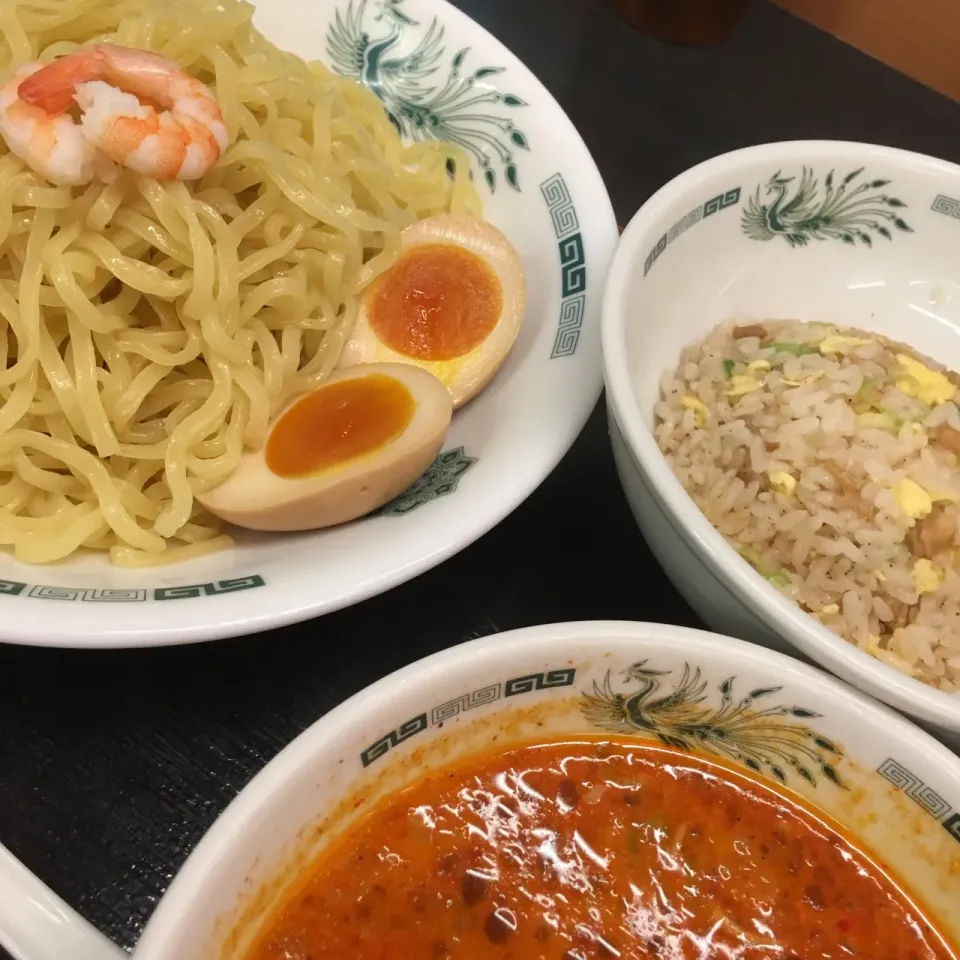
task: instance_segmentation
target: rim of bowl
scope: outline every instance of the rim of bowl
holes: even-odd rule
[[[547,655],[563,642],[603,645],[625,641],[680,644],[686,653],[714,655],[718,644],[729,649],[736,658],[772,667],[785,679],[845,700],[845,707],[859,716],[864,727],[879,730],[926,754],[929,761],[939,763],[960,785],[960,758],[905,717],[828,673],[774,650],[731,637],[692,628],[650,622],[605,620],[558,622],[510,630],[459,644],[413,662],[364,688],[309,725],[256,774],[215,821],[182,866],[151,917],[134,952],[134,958],[153,960],[166,956],[164,946],[172,929],[178,930],[198,893],[202,894],[222,860],[238,844],[242,845],[247,825],[272,805],[275,796],[328,744],[348,735],[353,725],[390,700],[389,691],[414,685],[424,687],[448,682],[451,668],[485,667],[492,660]]]
[[[744,601],[762,610],[763,618],[800,650],[829,670],[866,680],[877,692],[873,694],[905,713],[955,732],[960,731],[960,698],[902,674],[832,632],[779,593],[732,548],[698,508],[663,458],[633,388],[625,346],[625,332],[628,315],[624,306],[625,290],[633,271],[640,262],[649,229],[674,200],[712,176],[746,162],[783,160],[784,155],[797,154],[797,160],[822,157],[863,159],[865,154],[921,172],[960,180],[960,166],[941,159],[906,150],[853,141],[793,140],[752,146],[721,154],[690,168],[660,187],[640,208],[624,230],[607,278],[602,304],[601,333],[604,375],[608,401],[627,443],[666,508],[724,584]]]

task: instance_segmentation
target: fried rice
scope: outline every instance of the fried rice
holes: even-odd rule
[[[685,489],[716,529],[769,582],[836,634],[901,672],[960,697],[960,377],[906,346],[873,334],[821,323],[743,321],[719,326],[703,341],[684,350],[677,371],[663,376],[656,411],[656,441]]]

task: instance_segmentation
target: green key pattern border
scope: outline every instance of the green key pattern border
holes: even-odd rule
[[[540,183],[540,191],[546,203],[557,239],[561,271],[561,303],[557,330],[550,359],[573,356],[577,350],[585,312],[588,277],[584,244],[576,209],[563,176],[558,172]]]
[[[128,603],[190,599],[233,593],[266,586],[264,578],[258,574],[241,577],[189,585],[152,588],[85,588],[35,584],[11,580],[0,579],[0,595],[51,601],[109,603]]]
[[[645,261],[644,268],[645,278],[657,260],[666,249],[668,245],[689,229],[710,216],[739,203],[741,195],[741,187],[737,186],[712,197],[692,210],[672,225],[668,231],[662,235],[658,241],[650,251]]]
[[[960,843],[960,811],[954,809],[950,803],[899,761],[888,757],[878,766],[877,771],[881,776],[915,802],[929,815],[942,825],[945,830]]]

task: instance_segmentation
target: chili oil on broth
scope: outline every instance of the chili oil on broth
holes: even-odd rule
[[[954,960],[958,956],[887,872],[834,826],[796,800],[729,767],[646,741],[580,737],[488,752],[435,770],[405,790],[382,800],[317,859],[266,922],[245,960],[322,960],[329,957],[533,958],[575,960],[597,957],[715,958],[868,956],[877,960]]]

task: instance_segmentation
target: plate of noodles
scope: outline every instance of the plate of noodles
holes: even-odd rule
[[[444,0],[257,0],[10,0],[0,21],[0,331],[8,356],[0,381],[0,587],[0,641],[90,648],[192,642],[259,631],[315,616],[382,592],[440,563],[490,529],[526,498],[556,465],[583,426],[601,391],[598,313],[603,280],[618,236],[611,204],[587,148],[549,93],[509,51]]]

